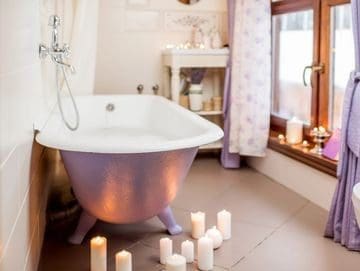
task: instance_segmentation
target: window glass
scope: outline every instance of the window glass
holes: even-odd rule
[[[272,114],[283,118],[288,119],[294,116],[309,124],[311,119],[311,105],[312,91],[310,86],[305,87],[303,83],[302,76],[304,67],[312,64],[313,54],[313,11],[311,10],[273,16],[273,31],[272,35],[273,39],[273,54],[272,107]]]

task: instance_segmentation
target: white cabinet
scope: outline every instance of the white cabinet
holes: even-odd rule
[[[229,48],[223,48],[221,49],[167,49],[162,52],[162,59],[164,76],[163,89],[166,90],[171,90],[167,94],[174,102],[179,103],[180,91],[180,74],[181,68],[211,68],[213,69],[226,68],[229,57]],[[222,88],[219,72],[213,72],[213,76],[214,96],[222,96]],[[199,111],[198,114],[207,118],[216,117],[221,118],[222,111]],[[200,149],[211,150],[222,148],[222,142],[220,141],[200,147]]]
[[[228,48],[223,48],[221,49],[167,49],[163,51],[162,56],[162,60],[164,68],[164,84],[163,89],[170,89],[170,95],[172,100],[179,103],[180,87],[180,68],[226,68],[229,56],[229,52]],[[214,81],[214,93],[218,92],[220,95],[220,80],[216,74],[213,79]],[[171,70],[169,79],[169,69]]]

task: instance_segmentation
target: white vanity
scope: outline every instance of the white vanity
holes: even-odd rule
[[[180,81],[181,80],[180,76],[181,68],[200,68],[223,69],[227,66],[229,55],[229,48],[223,48],[221,49],[165,49],[162,53],[162,59],[164,78],[163,90],[171,90],[167,94],[174,102],[179,103],[180,91],[181,86]],[[214,96],[223,96],[223,88],[219,70],[212,73],[212,75]],[[222,111],[216,110],[218,111],[201,111],[196,113],[210,120],[215,121],[215,123],[222,123]],[[210,150],[221,149],[223,144],[221,140],[220,140],[211,144],[201,146],[200,149],[205,149]]]
[[[167,49],[163,50],[162,55],[162,60],[164,68],[164,89],[170,89],[171,99],[179,104],[180,84],[180,68],[226,68],[229,56],[229,48],[223,48],[221,49]],[[215,73],[213,78],[214,82],[214,93],[220,93],[221,86],[220,85],[220,79],[218,73]],[[172,71],[169,73],[169,68]],[[171,74],[170,79],[169,74]]]

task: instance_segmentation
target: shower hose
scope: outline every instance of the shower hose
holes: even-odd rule
[[[77,130],[79,126],[80,118],[79,112],[74,98],[70,88],[69,84],[64,67],[57,64],[56,67],[56,80],[57,96],[57,100],[60,113],[63,121],[66,126],[69,130],[73,131]],[[63,76],[66,88],[67,88],[76,116],[75,124],[71,125],[67,120],[64,114],[61,98],[61,84],[59,74],[60,71],[62,71]]]

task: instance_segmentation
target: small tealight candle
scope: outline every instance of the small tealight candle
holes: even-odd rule
[[[132,256],[130,252],[123,250],[120,252],[119,252],[115,255],[116,263],[116,271],[131,271],[132,269]]]
[[[305,139],[302,143],[303,148],[304,147],[308,147],[309,145],[308,141],[306,140]]]
[[[227,240],[231,238],[231,213],[225,210],[222,211],[217,213],[217,227],[222,234],[223,240]]]
[[[106,271],[107,267],[107,241],[105,237],[102,237],[98,236],[93,238],[92,238],[90,242],[90,250],[91,248],[90,255],[90,270],[93,271]]]
[[[211,270],[213,269],[214,259],[213,240],[206,236],[202,237],[198,240],[198,267],[199,269],[204,271]]]
[[[326,129],[322,126],[321,125],[318,129],[320,133],[325,133],[326,131]]]
[[[183,242],[182,241],[181,248],[181,255],[185,257],[187,263],[192,263],[194,260],[194,245],[192,241],[187,240]]]
[[[194,239],[198,239],[204,235],[205,233],[205,213],[201,212],[196,212],[198,213],[191,213],[192,234],[192,236]]]
[[[173,244],[171,239],[167,238],[161,238],[160,241],[160,263],[162,264],[166,264],[166,261],[168,257],[172,255],[173,248]]]
[[[223,237],[221,232],[215,227],[217,226],[214,226],[210,229],[208,229],[205,235],[211,239],[212,239],[213,243],[213,249],[216,249],[220,247],[223,241]]]
[[[176,254],[169,256],[166,261],[166,271],[186,271],[186,260],[184,256]]]
[[[303,122],[302,122],[298,119],[294,117],[294,118],[291,119],[287,121],[286,126],[286,139],[289,144],[297,144],[302,142],[303,136]]]
[[[279,142],[282,144],[286,143],[285,142],[285,136],[283,134],[279,134],[278,137]]]

